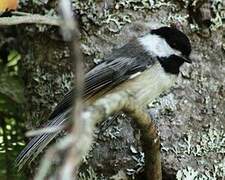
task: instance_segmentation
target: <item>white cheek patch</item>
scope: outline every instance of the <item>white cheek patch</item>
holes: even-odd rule
[[[147,51],[152,55],[154,56],[163,57],[168,57],[174,54],[178,54],[176,53],[179,51],[172,49],[164,39],[157,35],[148,34],[138,39],[140,43],[144,48]]]

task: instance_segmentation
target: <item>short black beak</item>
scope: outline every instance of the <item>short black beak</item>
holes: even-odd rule
[[[192,61],[189,57],[183,56],[181,56],[184,61],[188,63],[192,63]]]

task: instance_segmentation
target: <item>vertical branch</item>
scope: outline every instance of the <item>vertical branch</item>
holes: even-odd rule
[[[124,108],[124,111],[133,118],[141,131],[141,137],[142,145],[145,156],[145,175],[147,180],[161,180],[162,178],[161,165],[160,144],[160,137],[159,137],[157,129],[154,123],[151,119],[148,114],[138,107],[132,99],[130,99]]]
[[[83,107],[82,98],[83,92],[84,76],[82,60],[82,54],[80,49],[79,34],[80,36],[79,30],[78,30],[76,21],[74,19],[72,8],[72,4],[70,0],[60,0],[60,4],[59,4],[63,19],[62,29],[62,33],[64,37],[65,40],[69,40],[70,42],[71,57],[73,62],[74,68],[74,85],[75,83],[74,92],[75,95],[74,98],[73,121],[73,127],[70,136],[71,136],[73,140],[77,134],[81,134],[79,132],[82,128],[83,130],[84,123],[81,119],[82,105]],[[75,148],[78,148],[74,145],[72,145],[69,149],[62,167],[60,175],[62,180],[63,179],[73,179],[74,175],[74,171],[76,167],[79,163],[80,159],[77,159],[77,152]]]

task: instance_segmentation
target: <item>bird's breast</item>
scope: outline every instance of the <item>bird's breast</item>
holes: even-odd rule
[[[148,69],[143,72],[142,72],[133,78],[131,78],[128,80],[113,88],[114,89],[107,90],[104,92],[102,91],[95,96],[94,99],[99,98],[107,94],[114,93],[121,91],[127,91],[132,94],[136,101],[141,105],[146,105],[150,103],[161,94],[172,86],[175,82],[177,78],[177,75],[166,73],[159,63],[156,63]]]

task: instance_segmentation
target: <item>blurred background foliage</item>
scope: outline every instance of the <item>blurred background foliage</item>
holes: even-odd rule
[[[0,58],[0,98],[0,163],[0,180],[9,179],[11,180],[16,179],[22,179],[23,174],[17,174],[17,173],[14,167],[14,162],[17,155],[20,151],[24,145],[23,139],[24,139],[23,131],[24,131],[23,119],[22,102],[24,101],[23,90],[23,82],[19,75],[19,63],[21,56],[16,50],[12,49],[7,49],[3,44],[0,51],[2,52]]]

